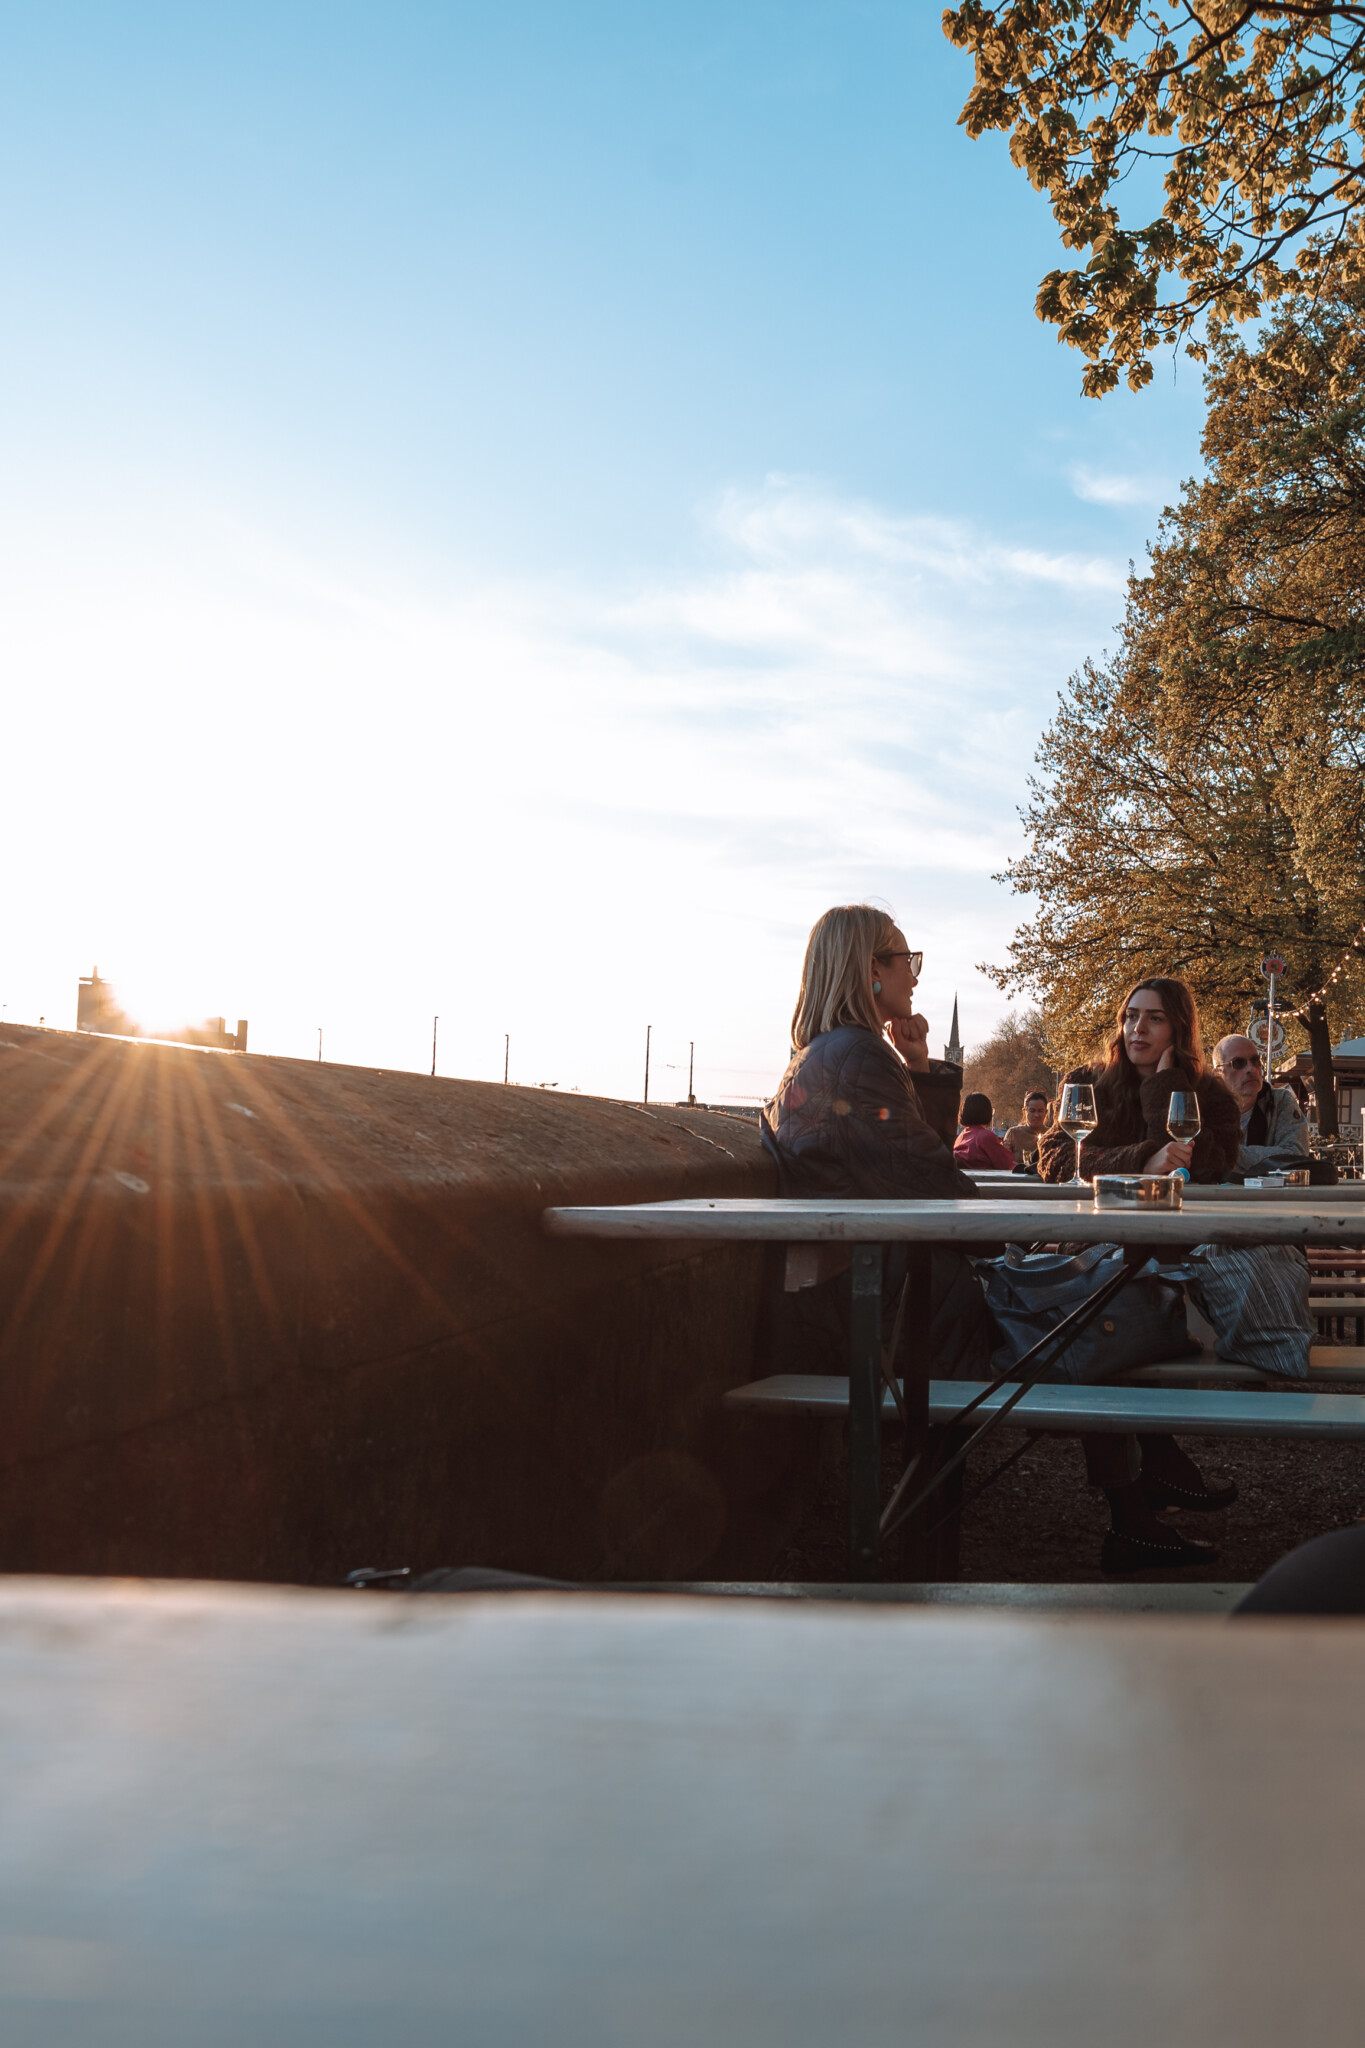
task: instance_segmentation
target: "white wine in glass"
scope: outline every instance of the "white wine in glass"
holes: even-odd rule
[[[1197,1096],[1194,1091],[1175,1090],[1171,1094],[1166,1128],[1172,1138],[1182,1141],[1196,1139],[1201,1129],[1201,1116]]]
[[[1064,1086],[1062,1091],[1058,1119],[1059,1126],[1073,1139],[1076,1155],[1074,1179],[1067,1185],[1081,1189],[1087,1185],[1080,1173],[1080,1151],[1082,1142],[1099,1124],[1092,1084],[1071,1083]]]

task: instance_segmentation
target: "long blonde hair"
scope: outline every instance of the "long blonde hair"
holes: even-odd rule
[[[833,907],[821,916],[809,934],[799,994],[792,1022],[792,1050],[801,1052],[816,1038],[841,1025],[856,1023],[880,1034],[883,1029],[872,993],[872,958],[888,949],[896,928],[890,913],[867,904]]]

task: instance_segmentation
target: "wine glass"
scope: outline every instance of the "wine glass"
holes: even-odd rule
[[[1167,1129],[1171,1137],[1180,1140],[1191,1140],[1198,1137],[1201,1127],[1201,1114],[1197,1096],[1194,1091],[1174,1090],[1171,1095],[1168,1108]]]
[[[1084,1138],[1098,1126],[1098,1118],[1092,1084],[1068,1083],[1062,1089],[1058,1123],[1073,1139],[1076,1156],[1074,1178],[1068,1185],[1074,1188],[1085,1188],[1087,1184],[1080,1174],[1080,1149]]]

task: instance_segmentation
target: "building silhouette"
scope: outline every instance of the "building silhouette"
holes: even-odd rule
[[[148,1037],[140,1024],[123,1011],[110,982],[100,979],[96,965],[90,977],[79,977],[78,985],[76,1030],[123,1037]],[[240,1018],[235,1034],[227,1032],[225,1017],[205,1019],[201,1024],[157,1035],[169,1041],[213,1048],[226,1051],[245,1052],[247,1045],[248,1021]]]
[[[948,1061],[960,1066],[964,1061],[964,1049],[960,1043],[959,1034],[958,999],[955,991],[951,1028],[950,1041],[944,1048],[944,1058]]]

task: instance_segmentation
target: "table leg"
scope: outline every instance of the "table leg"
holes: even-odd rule
[[[1148,1246],[1123,1246],[1123,1267],[1091,1296],[1045,1334],[1026,1356],[990,1379],[979,1394],[975,1395],[943,1429],[944,1439],[957,1447],[940,1456],[923,1484],[907,1488],[904,1479],[888,1507],[889,1534],[911,1522],[929,1503],[929,1497],[960,1471],[970,1451],[990,1432],[1001,1425],[1026,1392],[1053,1367],[1082,1331],[1143,1267],[1151,1255]],[[963,1427],[991,1394],[1008,1386],[1010,1393],[971,1429]],[[901,1499],[903,1491],[909,1495],[907,1506]]]
[[[907,1467],[917,1457],[920,1461],[916,1491],[926,1482],[931,1455],[939,1446],[940,1432],[930,1433],[929,1422],[930,1345],[932,1306],[930,1277],[931,1253],[927,1246],[907,1246],[907,1291],[899,1359],[892,1361],[892,1371],[901,1370],[905,1418],[903,1457]],[[937,1575],[931,1564],[928,1528],[942,1511],[935,1501],[926,1502],[903,1524],[897,1559],[898,1575],[907,1582],[919,1583]]]
[[[849,1457],[850,1534],[849,1539],[849,1577],[851,1581],[876,1581],[879,1568],[880,1475],[882,1249],[877,1245],[853,1247],[851,1270]]]

